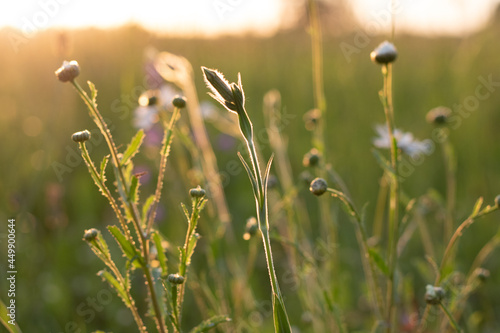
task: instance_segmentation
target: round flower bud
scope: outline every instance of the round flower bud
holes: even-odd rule
[[[321,115],[321,111],[318,109],[311,109],[311,110],[305,113],[303,117],[303,120],[305,124],[306,129],[310,131],[314,130],[316,127],[320,119]]]
[[[258,223],[256,218],[254,217],[249,217],[251,218],[247,219],[246,226],[246,230],[243,236],[244,240],[248,240],[257,233],[258,229]]]
[[[328,188],[327,182],[322,178],[315,178],[311,183],[309,190],[314,194],[314,195],[319,196],[323,194],[327,191],[327,186]]]
[[[177,273],[175,274],[170,274],[167,276],[167,280],[172,284],[179,285],[184,283],[185,278]]]
[[[83,239],[88,242],[94,241],[98,236],[99,235],[99,231],[97,229],[93,228],[87,230],[85,230]]]
[[[176,96],[172,101],[172,104],[176,107],[181,109],[185,107],[186,105],[186,101],[185,97],[180,96]]]
[[[395,61],[397,57],[397,51],[394,45],[387,41],[385,41],[375,48],[375,50],[370,53],[370,57],[373,62],[380,64],[386,64],[391,63]]]
[[[495,198],[494,203],[495,201],[495,206],[499,208],[500,208],[500,195],[497,195]]]
[[[303,160],[303,165],[306,167],[313,167],[318,165],[320,160],[320,153],[316,148],[312,148],[311,150],[304,155]]]
[[[84,142],[90,139],[91,135],[91,134],[88,130],[84,130],[84,131],[77,132],[72,135],[72,140],[76,142]]]
[[[445,296],[445,292],[443,288],[430,285],[427,285],[426,287],[425,300],[427,304],[435,305],[440,303],[444,297]]]
[[[452,112],[451,108],[441,106],[432,109],[427,113],[426,118],[427,122],[433,124],[440,126],[446,124],[448,119]]]
[[[158,104],[159,100],[158,94],[158,90],[147,90],[141,94],[138,100],[139,105],[145,107],[150,106],[154,106]]]
[[[74,61],[67,62],[69,61],[64,61],[62,66],[58,69],[55,72],[55,74],[60,81],[65,82],[72,81],[78,76],[80,72],[80,68],[78,62],[73,60]]]
[[[204,197],[206,193],[204,189],[202,189],[199,185],[195,188],[190,189],[189,193],[192,198],[202,198]]]
[[[482,282],[486,281],[489,277],[490,275],[490,271],[486,269],[482,268],[477,268],[474,272],[474,273],[481,282]]]

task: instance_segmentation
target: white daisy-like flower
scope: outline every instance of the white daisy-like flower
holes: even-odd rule
[[[412,157],[416,157],[421,154],[430,154],[432,148],[428,141],[429,140],[420,141],[415,139],[412,133],[408,132],[404,132],[399,129],[394,129],[394,136],[397,142],[398,148],[406,154]],[[373,143],[375,147],[379,148],[390,149],[391,145],[390,138],[387,126],[383,125],[376,125],[375,129],[379,136],[373,139]]]
[[[158,111],[157,107],[153,105],[154,106],[141,106],[137,107],[134,111],[133,126],[136,128],[141,128],[146,131],[150,129],[157,122],[159,117],[158,115]]]

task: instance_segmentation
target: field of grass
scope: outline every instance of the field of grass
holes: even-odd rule
[[[316,176],[322,171],[302,166],[303,156],[312,148],[311,133],[304,127],[304,114],[314,107],[310,38],[305,30],[287,31],[266,39],[248,36],[211,39],[176,39],[152,34],[132,25],[115,30],[53,31],[42,32],[13,48],[10,30],[0,31],[0,162],[0,206],[2,258],[6,258],[6,226],[8,218],[17,219],[16,258],[17,268],[16,317],[23,332],[130,332],[137,331],[132,316],[111,287],[94,274],[104,267],[82,239],[84,229],[100,228],[121,268],[126,264],[105,226],[117,223],[115,215],[92,181],[70,134],[85,129],[96,129],[83,102],[71,86],[57,81],[53,73],[64,60],[77,60],[81,66],[80,85],[91,79],[99,91],[97,103],[121,152],[136,132],[131,121],[140,93],[148,89],[145,83],[144,52],[149,46],[188,58],[193,67],[199,100],[212,103],[222,115],[228,113],[208,96],[200,66],[220,69],[232,83],[240,72],[247,100],[246,109],[252,119],[264,165],[273,151],[264,131],[263,97],[271,88],[280,91],[283,119],[279,133],[286,139],[297,198],[308,221],[298,220],[305,233],[303,240],[287,239],[290,221],[284,199],[291,196],[279,187],[270,190],[269,204],[275,266],[292,326],[301,332],[337,331],[336,312],[348,331],[369,332],[374,322],[353,223],[335,198],[313,196],[300,175],[305,170]],[[481,32],[462,39],[397,35],[398,60],[394,63],[393,91],[396,127],[413,133],[418,140],[431,139],[434,127],[424,119],[429,110],[440,105],[452,108],[456,120],[448,136],[456,157],[456,204],[452,211],[454,229],[471,214],[475,201],[482,196],[486,204],[494,205],[494,199],[500,192],[500,82],[500,62],[498,43],[499,21]],[[224,189],[231,217],[231,229],[221,236],[219,221],[212,213],[211,196],[198,224],[199,241],[190,267],[182,325],[185,332],[212,315],[226,314],[233,320],[216,328],[222,332],[244,331],[273,332],[269,278],[262,243],[257,236],[244,241],[246,219],[255,216],[255,205],[247,177],[236,153],[247,154],[240,136],[232,137],[207,121],[207,128],[219,168],[224,174]],[[326,99],[325,146],[327,161],[343,180],[357,209],[366,205],[366,228],[371,236],[382,170],[373,153],[374,126],[386,122],[378,94],[383,84],[379,66],[371,63],[369,55],[385,36],[370,36],[365,45],[356,44],[356,34],[332,38],[325,32],[323,73]],[[442,231],[446,213],[446,175],[441,145],[436,142],[434,151],[417,163],[409,164],[400,190],[409,199],[418,199],[407,223],[416,228],[400,257],[399,323],[396,332],[411,331],[411,319],[425,310],[425,286],[433,283],[435,275],[427,258],[418,223],[426,224],[438,265],[446,245]],[[190,206],[189,189],[204,184],[188,148],[176,135],[172,144],[156,226],[168,241],[167,256],[173,273],[178,247],[182,246],[187,228],[180,203]],[[497,332],[500,328],[500,268],[494,251],[482,265],[491,275],[471,293],[459,323],[466,332]],[[500,214],[493,212],[465,230],[456,250],[452,271],[445,284],[448,295],[457,292],[479,251],[499,230]],[[154,192],[160,148],[146,145],[133,162],[151,175],[141,188],[141,199]],[[141,273],[132,274],[132,292],[141,313],[147,312],[146,291]],[[326,200],[338,230],[338,242],[332,242],[319,210]],[[436,308],[429,318],[429,332],[440,332],[442,313]],[[108,152],[103,139],[91,146],[95,164]],[[385,257],[385,238],[368,240]],[[315,263],[310,265],[293,246],[296,241]],[[340,45],[356,46],[356,52],[347,59]],[[321,290],[329,292],[335,311],[329,311]],[[7,280],[2,278],[0,300],[6,301]],[[151,332],[155,329],[154,319],[142,316]],[[180,125],[188,127],[187,114],[181,113]],[[6,259],[1,261],[2,277],[6,270]],[[337,267],[330,267],[332,258],[337,257]],[[276,161],[270,174],[278,174]],[[302,264],[293,272],[294,260]],[[381,151],[389,160],[389,151]]]

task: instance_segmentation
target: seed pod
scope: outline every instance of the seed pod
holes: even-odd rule
[[[94,241],[98,236],[99,235],[99,231],[97,229],[93,228],[87,230],[85,230],[83,239],[88,242]]]
[[[72,135],[72,140],[76,142],[84,142],[90,139],[91,135],[91,134],[88,130],[84,130],[84,131],[77,132]]]
[[[206,193],[204,189],[202,189],[199,185],[195,188],[193,188],[189,190],[189,193],[192,198],[202,198],[204,197]]]
[[[177,273],[175,274],[170,274],[167,276],[167,280],[172,284],[179,285],[184,283],[185,278]]]
[[[172,104],[176,107],[180,109],[184,108],[186,105],[186,98],[182,96],[177,96],[172,100]]]
[[[69,61],[64,61],[62,66],[58,69],[55,72],[55,74],[60,81],[65,82],[72,81],[78,76],[80,72],[80,68],[78,62],[73,60],[74,61],[67,62]]]
[[[309,188],[312,193],[317,196],[319,196],[323,194],[327,191],[328,186],[326,181],[322,178],[315,178],[311,183],[310,188]]]
[[[394,45],[387,41],[385,41],[375,48],[375,50],[370,53],[370,57],[373,62],[380,64],[386,64],[391,63],[395,61],[397,57],[397,51]]]

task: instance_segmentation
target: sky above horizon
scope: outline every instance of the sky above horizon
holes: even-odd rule
[[[15,27],[28,34],[49,28],[76,28],[93,26],[103,28],[114,27],[129,23],[137,23],[149,29],[174,35],[213,35],[233,33],[252,32],[258,34],[272,34],[283,24],[287,23],[293,15],[293,3],[286,0],[197,0],[173,1],[143,0],[139,6],[134,0],[121,0],[118,7],[111,1],[91,0],[82,1],[68,0],[24,0],[22,1],[4,1],[0,3],[0,27]],[[396,27],[397,31],[409,31],[413,33],[451,35],[461,35],[479,30],[491,18],[500,0],[395,0]],[[342,0],[351,6],[362,27],[368,30],[373,29],[383,30],[390,28],[390,1],[358,0]]]

